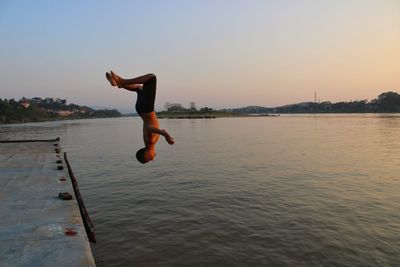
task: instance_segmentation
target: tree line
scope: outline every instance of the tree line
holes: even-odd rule
[[[359,100],[347,102],[339,102],[333,103],[328,101],[319,103],[317,102],[306,102],[270,108],[257,106],[250,106],[242,108],[224,109],[225,111],[229,111],[240,114],[249,114],[272,113],[371,113],[400,112],[400,95],[395,92],[386,92],[379,95],[377,98],[370,101],[364,100]]]
[[[114,109],[97,110],[86,106],[82,106],[71,103],[72,104],[67,104],[67,100],[63,99],[46,98],[44,99],[36,97],[31,99],[24,97],[17,101],[13,99],[0,99],[0,123],[8,123],[31,122],[65,119],[89,118],[110,117],[120,117],[121,113]]]
[[[185,108],[182,104],[178,103],[174,103],[166,102],[164,106],[165,112],[176,113],[207,113],[212,112],[215,110],[209,107],[203,107],[199,109],[198,109],[196,104],[194,103],[196,102],[190,102],[188,108]]]

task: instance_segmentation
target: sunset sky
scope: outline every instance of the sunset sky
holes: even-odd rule
[[[344,101],[376,98],[378,94],[387,91],[400,91],[400,0],[279,0],[176,1],[172,0],[148,1],[13,1],[1,0],[0,5],[0,98],[43,97],[67,98],[68,102],[93,106],[117,108],[126,111],[132,110],[136,97],[135,93],[110,88],[103,73],[112,69],[123,76],[132,77],[151,72],[157,74],[158,82],[156,108],[162,110],[165,102],[180,103],[186,106],[193,100],[199,107],[206,106],[217,108],[257,105],[270,107],[313,100],[315,90],[320,101]]]

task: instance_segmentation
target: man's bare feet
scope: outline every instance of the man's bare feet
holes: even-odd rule
[[[123,83],[124,79],[119,76],[112,71],[110,71],[111,76],[112,80],[113,80],[117,83],[116,84],[119,88],[123,87]]]
[[[116,82],[112,77],[110,73],[106,72],[106,77],[108,81],[109,81],[112,86],[117,86],[117,83]]]

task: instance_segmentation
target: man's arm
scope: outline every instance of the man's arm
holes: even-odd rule
[[[163,130],[153,127],[149,127],[147,128],[150,133],[160,134],[160,135],[164,136],[167,142],[172,145],[174,144],[174,140],[169,134],[166,130],[162,129]]]

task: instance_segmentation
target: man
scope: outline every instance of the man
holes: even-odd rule
[[[137,112],[143,120],[143,138],[145,147],[138,150],[136,154],[138,161],[144,164],[154,159],[156,155],[155,147],[160,135],[164,136],[166,140],[170,145],[174,145],[174,140],[165,129],[160,130],[154,107],[156,92],[156,84],[157,80],[155,74],[148,74],[131,79],[125,79],[119,76],[112,71],[106,73],[106,77],[112,86],[116,86],[130,91],[135,91],[137,94],[137,99],[135,107]]]

